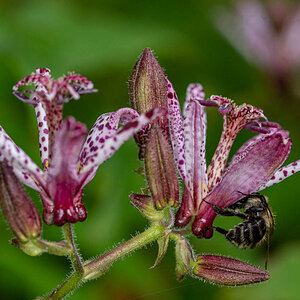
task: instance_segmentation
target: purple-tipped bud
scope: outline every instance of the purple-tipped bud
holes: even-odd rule
[[[143,215],[148,219],[151,221],[156,221],[162,219],[163,216],[162,216],[161,212],[157,211],[155,207],[154,202],[151,196],[140,194],[131,193],[129,196],[131,204],[138,209],[141,213]]]
[[[181,236],[180,236],[176,242],[175,252],[176,260],[176,276],[177,280],[182,280],[186,274],[190,274],[192,269],[192,264],[195,262],[193,250],[191,246],[186,239]]]
[[[155,124],[152,127],[148,137],[148,141],[145,150],[145,164],[147,181],[150,188],[153,200],[157,209],[162,209],[167,206],[177,207],[179,202],[179,188],[176,170],[172,152],[170,145],[161,128]]]
[[[21,243],[25,243],[31,239],[34,239],[40,236],[42,227],[41,219],[38,211],[35,205],[28,195],[19,181],[16,177],[11,167],[7,165],[4,161],[0,166],[0,201],[5,219],[17,238]]]
[[[167,94],[168,88],[167,83],[167,79],[164,74],[161,67],[150,49],[146,48],[142,53],[134,68],[130,78],[129,84],[131,105],[139,114],[145,113],[156,107],[164,108],[168,112]],[[140,148],[139,158],[143,160],[144,156],[143,147],[145,146],[147,134],[147,130],[142,131],[135,137],[137,143]],[[157,121],[165,132],[168,133],[168,121],[166,116],[162,116]]]
[[[268,280],[270,276],[268,272],[259,269],[251,265],[241,261],[231,258],[213,255],[199,255],[193,271],[194,275],[199,277],[210,282],[222,285],[233,286],[244,285],[256,283]]]

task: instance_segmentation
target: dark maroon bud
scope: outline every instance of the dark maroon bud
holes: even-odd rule
[[[36,207],[13,172],[12,168],[5,162],[2,162],[0,166],[0,201],[3,213],[8,224],[17,238],[22,243],[26,243],[29,239],[34,239],[40,236],[42,227],[41,219],[38,211]]]
[[[234,259],[226,257],[213,255],[199,255],[193,270],[193,274],[201,278],[210,282],[222,285],[233,286],[244,285],[256,283],[264,281],[269,279],[270,277],[269,273],[253,266],[247,263]]]

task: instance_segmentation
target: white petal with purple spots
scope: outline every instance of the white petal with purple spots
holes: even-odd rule
[[[185,161],[187,176],[187,180],[186,184],[194,200],[195,207],[198,207],[202,198],[206,197],[207,189],[206,158],[205,157],[206,135],[206,115],[203,107],[195,99],[190,101],[186,101],[187,104],[184,113],[184,135],[185,141],[184,145]]]
[[[110,113],[106,113],[102,115],[98,118],[90,131],[84,144],[82,150],[80,154],[80,159],[81,165],[85,165],[96,156],[98,156],[97,152],[104,145],[105,141],[112,137],[118,129],[119,124],[126,124],[140,116],[135,110],[128,108],[122,108],[115,112]]]
[[[43,176],[42,178],[43,172],[31,159],[23,150],[18,147],[6,133],[0,125],[0,161],[6,160],[10,166],[14,169],[19,169],[21,173],[29,174],[34,177],[37,182],[43,182]],[[24,174],[24,184],[27,179]],[[18,177],[21,179],[23,178]]]
[[[47,166],[48,158],[49,140],[48,127],[46,113],[43,107],[41,102],[40,102],[34,107],[35,109],[39,132],[39,143],[41,159],[44,168],[48,167]]]
[[[300,160],[299,160],[281,168],[275,172],[273,176],[268,182],[261,186],[260,187],[258,191],[259,191],[271,186],[280,182],[299,171],[300,171]]]
[[[185,183],[186,179],[186,171],[185,167],[184,146],[183,123],[179,102],[175,91],[172,86],[172,85],[168,80],[168,107],[169,127],[174,156],[174,159],[181,177]]]
[[[130,138],[141,129],[145,125],[160,115],[165,111],[159,108],[156,108],[151,111],[147,113],[142,115],[130,122],[126,124],[121,128],[117,131],[113,131],[110,127],[108,128],[110,136],[106,135],[100,139],[96,140],[97,134],[94,141],[93,140],[87,141],[89,148],[86,153],[84,147],[81,154],[81,165],[82,167],[81,174],[83,174],[90,171],[93,167],[98,166],[109,158],[119,149],[122,144]],[[101,125],[110,124],[109,122],[105,122],[101,121]],[[103,127],[99,129],[102,133]],[[93,142],[97,142],[96,146]],[[116,117],[114,115],[113,119]],[[104,117],[107,118],[107,115]]]

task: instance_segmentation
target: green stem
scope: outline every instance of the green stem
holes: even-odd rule
[[[95,273],[100,270],[104,270],[109,267],[112,263],[125,255],[142,247],[156,240],[163,235],[165,229],[160,223],[156,223],[149,227],[148,229],[129,240],[106,253],[84,265],[84,271],[85,269],[84,278],[86,280],[92,278]]]
[[[65,238],[72,248],[72,252],[70,254],[70,260],[71,260],[74,271],[79,273],[83,275],[84,273],[84,271],[82,263],[76,246],[74,240],[73,235],[72,228],[70,223],[66,223],[63,227],[63,230]]]
[[[32,242],[35,244],[35,245],[44,251],[54,255],[63,256],[70,255],[72,252],[72,246],[68,243],[65,241],[56,242],[39,239],[37,239]]]
[[[131,252],[136,250],[156,240],[164,235],[165,228],[159,223],[156,223],[151,225],[148,229],[129,240],[106,253],[91,261],[83,265],[84,274],[83,278],[81,272],[77,270],[67,278],[65,282],[56,289],[49,295],[43,298],[38,298],[44,300],[48,299],[55,300],[61,299],[67,295],[82,283],[86,281],[100,276],[104,274],[107,269],[112,265],[112,263]]]

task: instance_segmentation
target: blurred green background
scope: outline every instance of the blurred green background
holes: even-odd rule
[[[285,95],[279,96],[274,85],[263,72],[247,62],[216,29],[213,22],[214,10],[221,5],[232,5],[226,1],[169,0],[135,1],[128,0],[102,1],[97,0],[73,1],[0,1],[0,123],[17,144],[39,164],[37,127],[32,107],[17,100],[11,93],[13,85],[21,78],[31,73],[37,67],[49,67],[55,78],[72,70],[89,78],[98,90],[97,94],[83,95],[79,101],[73,101],[65,106],[64,115],[74,115],[77,119],[91,127],[100,114],[129,105],[128,92],[128,78],[135,63],[143,48],[151,46],[183,103],[186,86],[192,82],[201,82],[207,95],[218,94],[234,99],[238,103],[248,102],[263,109],[270,120],[278,122],[289,131],[294,144],[287,164],[299,158],[300,142],[299,98]],[[267,282],[249,287],[231,288],[218,287],[195,279],[188,278],[178,283],[176,279],[173,243],[160,265],[153,270],[149,270],[156,258],[157,246],[153,244],[117,262],[106,275],[81,287],[69,298],[74,299],[137,300],[168,299],[178,300],[183,299],[300,299],[300,209],[299,192],[300,176],[298,174],[263,192],[269,197],[276,219],[276,226],[271,241],[269,269],[272,278]],[[104,252],[145,228],[147,223],[129,203],[128,193],[139,191],[145,180],[132,171],[141,165],[137,158],[137,147],[131,139],[111,159],[101,166],[95,178],[85,189],[84,202],[88,211],[88,219],[83,223],[76,224],[77,240],[84,259]],[[1,299],[30,299],[51,291],[70,273],[70,265],[66,259],[45,254],[39,257],[29,257],[8,243],[13,236],[1,214],[0,227],[0,283]],[[252,250],[240,250],[228,243],[223,236],[217,234],[210,240],[190,238],[196,252],[227,255],[263,267],[265,258],[265,246]],[[212,107],[208,112],[207,158],[211,159],[221,132],[222,119]],[[44,226],[44,238],[58,241],[61,237],[61,230],[55,226]],[[239,136],[234,145],[232,153],[245,141],[252,136],[252,132],[244,131]],[[239,220],[218,219],[217,224],[227,228]],[[41,208],[37,195],[30,191],[37,204]]]

